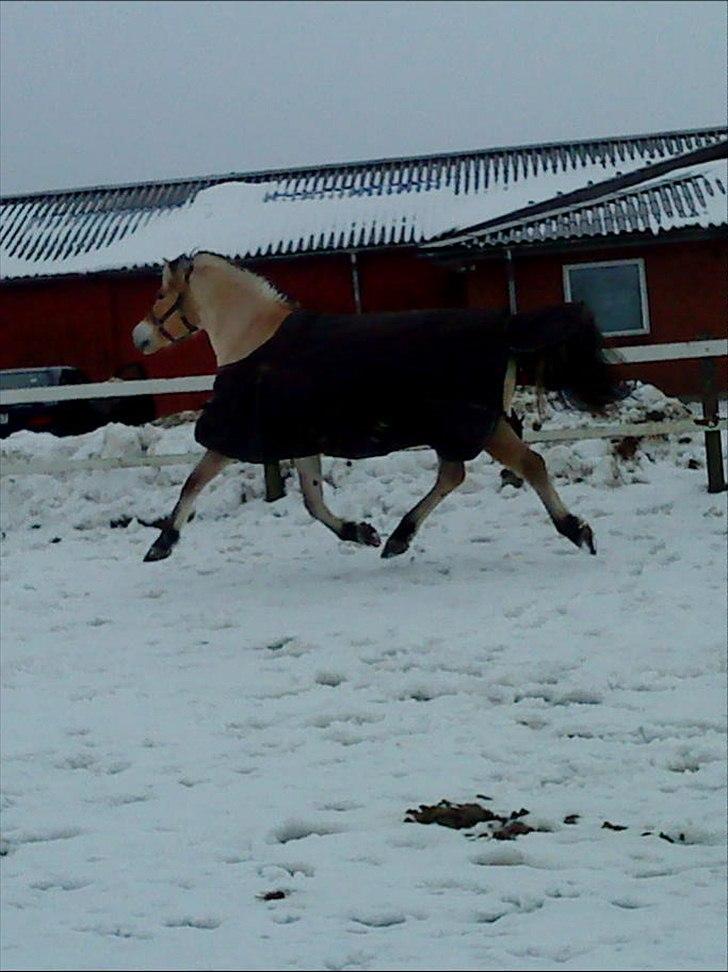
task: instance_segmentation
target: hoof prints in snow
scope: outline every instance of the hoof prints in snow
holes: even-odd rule
[[[166,919],[164,923],[167,928],[190,928],[204,930],[214,930],[221,925],[221,920],[208,916],[194,917],[188,916],[183,917]]]
[[[530,863],[526,860],[526,856],[519,848],[500,845],[499,847],[489,847],[482,852],[471,857],[471,863],[482,866],[517,866]]]
[[[273,830],[270,835],[273,842],[284,844],[292,841],[304,839],[310,836],[318,836],[322,837],[337,834],[343,832],[343,828],[339,826],[325,823],[312,823],[296,820],[291,820],[280,825]]]
[[[17,845],[29,843],[37,843],[71,839],[85,833],[80,828],[59,828],[53,829],[30,831],[22,833],[13,838],[13,844]]]
[[[145,941],[151,940],[154,937],[148,932],[119,925],[96,924],[98,925],[88,925],[77,927],[77,931],[96,934],[105,937],[121,939],[133,939]]]
[[[319,685],[330,687],[337,687],[347,680],[344,675],[331,671],[322,671],[317,673],[314,680]]]
[[[31,882],[30,887],[35,890],[46,891],[56,890],[69,891],[79,890],[89,886],[91,882],[87,880],[74,879],[70,878],[56,878]]]
[[[351,920],[360,925],[371,928],[385,928],[406,923],[406,915],[400,912],[374,912],[366,914],[352,915]]]

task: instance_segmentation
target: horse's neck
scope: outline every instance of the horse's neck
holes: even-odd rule
[[[218,367],[240,360],[250,355],[274,334],[293,308],[260,278],[252,274],[233,271],[229,273],[200,275],[199,280],[195,281],[202,326],[207,333],[216,357]]]
[[[218,367],[235,362],[247,357],[274,335],[291,309],[282,306],[273,312],[269,310],[262,314],[249,317],[240,313],[221,320],[219,317],[205,327],[216,358]]]

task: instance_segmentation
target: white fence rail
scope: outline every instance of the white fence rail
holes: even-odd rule
[[[153,394],[205,392],[211,390],[215,378],[214,374],[165,379],[153,379],[91,383],[69,386],[37,387],[0,391],[0,406],[43,402],[125,397]],[[697,358],[719,357],[728,355],[728,339],[711,340],[655,345],[646,345],[609,349],[607,353],[607,359],[614,363],[621,361],[627,364]]]
[[[606,349],[606,359],[613,363],[619,363],[621,359],[625,364],[704,358],[719,357],[728,355],[728,339],[708,339],[697,341],[633,346],[621,348]]]
[[[664,435],[724,431],[728,431],[728,419],[721,419],[714,422],[696,418],[651,422],[625,423],[601,426],[597,425],[564,429],[536,430],[524,429],[523,440],[527,443],[546,443],[632,437],[638,438]],[[0,466],[0,476],[36,474],[51,474],[108,469],[182,465],[191,466],[204,455],[203,449],[183,453],[173,454],[142,454],[119,457],[101,457],[79,460],[70,458],[53,460],[17,461],[4,461]]]
[[[122,380],[63,386],[40,386],[0,391],[0,407],[16,404],[22,404],[108,398],[128,397],[155,394],[206,392],[212,389],[215,375],[202,375],[167,379]]]
[[[169,379],[156,379],[94,383],[73,386],[25,388],[0,392],[0,406],[50,401],[76,400],[156,394],[203,392],[211,390],[215,375],[203,375]],[[704,418],[682,419],[657,422],[624,423],[563,429],[539,430],[524,429],[523,438],[526,443],[571,441],[610,438],[641,437],[702,432],[706,433],[706,441],[728,428],[728,421],[715,415]],[[89,471],[114,468],[157,467],[195,463],[204,453],[199,451],[167,455],[140,454],[136,456],[94,458],[81,460],[65,459],[44,461],[20,462],[5,461],[0,466],[0,475],[53,474],[61,472]],[[630,363],[721,357],[728,354],[728,340],[716,339],[675,344],[647,345],[611,349],[606,353],[610,361]]]
[[[160,468],[165,466],[182,465],[190,466],[204,455],[204,449],[193,452],[174,454],[143,454],[115,457],[98,457],[80,460],[71,458],[51,460],[36,460],[29,462],[4,461],[0,466],[0,476],[6,476],[36,474],[54,474],[66,472],[95,471],[105,469],[148,467]]]

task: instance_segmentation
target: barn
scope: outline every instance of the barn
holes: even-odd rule
[[[0,368],[73,364],[95,381],[110,379],[141,359],[131,343],[131,329],[148,308],[156,290],[161,260],[196,249],[209,249],[240,260],[304,306],[323,311],[352,312],[452,306],[516,307],[522,311],[566,299],[585,299],[593,308],[610,345],[666,344],[724,337],[728,302],[727,188],[728,128],[713,128],[325,165],[2,197],[0,204]],[[625,376],[651,381],[672,395],[698,396],[702,381],[701,361],[680,360],[623,366]],[[195,339],[143,362],[149,378],[212,373],[215,361],[204,339]],[[160,414],[199,404],[200,396],[168,395],[157,399]]]

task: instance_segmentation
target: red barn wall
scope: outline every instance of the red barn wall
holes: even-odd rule
[[[82,368],[92,380],[106,380],[126,363],[141,362],[149,378],[213,373],[215,359],[203,335],[146,359],[133,348],[130,331],[148,310],[158,286],[157,274],[116,274],[3,284],[0,288],[0,368],[66,364]],[[611,340],[612,344],[685,341],[704,336],[723,337],[728,299],[728,245],[724,242],[697,242],[556,254],[513,255],[518,304],[523,310],[563,300],[562,266],[566,263],[640,257],[645,259],[652,334]],[[392,250],[360,253],[357,258],[362,311],[457,306],[508,307],[506,260],[483,260],[469,273],[460,273],[417,256],[415,251]],[[351,312],[355,309],[351,262],[348,253],[262,261],[250,265],[265,275],[285,294],[309,308],[322,311]],[[701,386],[699,362],[630,366],[625,375],[653,382],[671,393],[697,393]],[[159,414],[200,406],[206,394],[157,396]],[[720,386],[726,386],[724,368]]]
[[[640,258],[644,260],[650,323],[650,334],[609,338],[606,343],[612,346],[628,346],[633,344],[685,342],[705,337],[720,338],[726,335],[728,299],[728,246],[724,240],[665,244],[635,248],[622,248],[529,255],[514,253],[513,263],[518,309],[527,310],[564,300],[563,265],[570,264]],[[620,370],[623,376],[653,383],[670,394],[698,395],[702,386],[701,363],[698,359],[624,366]],[[467,276],[467,302],[473,306],[508,306],[507,268],[505,260],[480,262]],[[725,391],[728,386],[725,359],[718,363],[719,390]]]
[[[393,251],[364,253],[359,258],[359,269],[362,309],[363,313],[389,310],[426,309],[457,306],[463,306],[465,299],[464,283],[462,275],[409,252]]]
[[[64,364],[79,367],[94,381],[107,380],[127,363],[140,362],[150,379],[214,373],[215,357],[203,335],[152,356],[144,357],[132,346],[131,329],[148,311],[160,282],[157,274],[115,274],[11,283],[0,286],[0,369]],[[358,265],[363,310],[394,310],[412,307],[438,307],[452,303],[454,273],[406,252],[359,254]],[[265,275],[280,291],[308,308],[324,312],[355,312],[355,303],[350,255],[346,254],[251,262],[250,268]],[[158,414],[169,414],[182,409],[200,407],[208,394],[156,396]]]
[[[115,357],[114,336],[111,325],[111,309],[109,287],[102,277],[81,280],[64,280],[3,286],[0,296],[0,368],[44,366],[70,363],[82,368],[93,378],[109,378]]]

